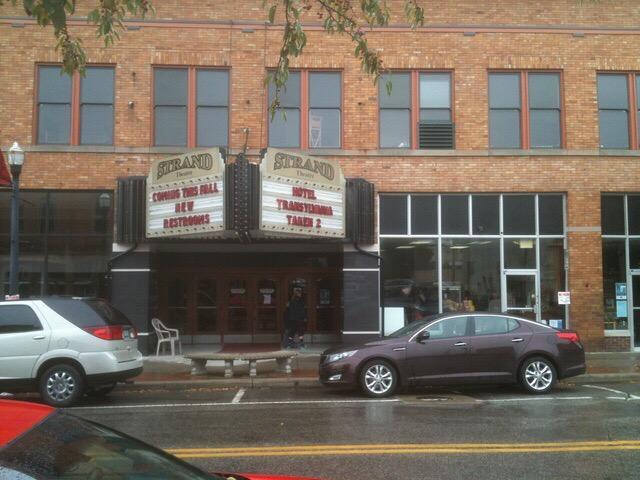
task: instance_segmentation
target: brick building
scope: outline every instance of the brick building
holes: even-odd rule
[[[305,286],[311,341],[366,339],[423,315],[451,310],[505,310],[578,330],[590,350],[627,350],[640,347],[640,236],[640,116],[640,61],[638,54],[640,4],[633,0],[516,2],[503,0],[424,1],[426,26],[413,31],[403,24],[402,2],[392,2],[391,26],[369,32],[370,44],[381,51],[393,83],[391,96],[362,72],[348,40],[325,34],[314,17],[309,17],[305,55],[292,61],[292,74],[283,100],[288,119],[268,117],[269,90],[262,85],[265,72],[276,65],[282,27],[267,25],[261,0],[229,1],[162,0],[147,21],[130,20],[118,45],[105,49],[83,17],[88,10],[80,5],[70,27],[82,36],[90,66],[85,77],[59,77],[51,30],[40,28],[8,4],[0,9],[0,140],[3,150],[17,140],[28,152],[22,176],[21,294],[106,295],[132,318],[143,334],[150,332],[149,319],[157,315],[182,329],[187,341],[275,341],[281,330],[284,304],[293,285]],[[375,186],[375,236],[369,244],[300,237],[246,241],[228,238],[123,241],[115,194],[119,179],[149,175],[151,161],[196,149],[225,146],[230,164],[246,144],[249,161],[259,163],[262,148],[272,147],[339,162],[345,177],[363,179]],[[0,193],[0,273],[6,289],[8,274],[9,193]],[[570,305],[559,305],[557,292],[570,292]]]

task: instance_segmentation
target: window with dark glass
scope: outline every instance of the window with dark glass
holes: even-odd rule
[[[273,147],[281,147],[300,148],[301,92],[301,76],[300,72],[290,72],[286,84],[279,92],[279,107],[273,116],[269,113],[270,118],[269,131],[269,145]],[[270,82],[269,87],[269,105],[271,105],[276,95],[276,88],[274,84]]]
[[[560,77],[558,73],[528,73],[529,114],[530,148],[560,148],[561,142]]]
[[[154,69],[154,137],[156,146],[179,146],[193,148],[197,147],[224,146],[228,145],[228,132],[229,72],[225,70],[189,67],[183,68],[168,68],[160,67]],[[194,87],[196,92],[190,92]]]
[[[628,76],[625,74],[598,74],[597,81],[600,134],[600,148],[620,148],[624,149],[629,148],[630,144],[629,139],[629,109]]]
[[[88,67],[85,71],[85,76],[81,79],[80,94],[80,143],[94,145],[113,145],[114,106],[114,69],[110,67]]]
[[[628,235],[640,235],[640,195],[627,195],[628,225]]]
[[[379,124],[380,144],[381,148],[411,148],[411,77],[409,73],[394,73],[382,75],[378,82],[379,88],[380,126]],[[391,92],[387,92],[387,83],[391,81]]]
[[[407,195],[380,195],[379,199],[380,219],[380,234],[396,234],[405,235],[408,233],[407,228]]]
[[[309,72],[309,128],[308,142],[310,148],[340,148],[341,116],[341,78],[340,73],[332,72]]]
[[[495,235],[499,234],[499,196],[495,195],[474,195],[472,198],[472,214],[473,234],[478,235]]]
[[[411,195],[411,233],[414,235],[434,235],[438,233],[438,197],[435,195]]]
[[[469,224],[468,195],[441,195],[441,231],[443,235],[450,234],[469,234]]]
[[[59,66],[39,66],[38,71],[38,144],[70,144],[71,112],[72,78],[63,73]]]
[[[21,193],[22,206],[20,231],[21,245],[19,280],[19,293],[23,299],[33,296],[56,295],[87,296],[104,298],[107,293],[107,281],[105,274],[108,270],[107,266],[112,250],[113,193],[109,191],[27,191]],[[9,266],[9,233],[10,192],[0,192],[0,294],[8,292]]]
[[[490,148],[560,148],[562,144],[560,74],[555,72],[498,72],[489,74],[490,132]],[[523,83],[527,86],[524,90],[520,87]],[[522,122],[524,117],[528,122]]]
[[[535,226],[535,195],[505,195],[503,198],[503,233],[506,235],[533,235],[536,233]]]
[[[187,118],[188,94],[187,89],[188,69],[177,69],[159,68],[154,70],[154,107],[155,129],[155,144],[161,146],[187,146]]]
[[[563,235],[564,231],[564,226],[563,199],[562,195],[541,195],[538,197],[539,221],[539,231],[540,235]]]
[[[198,69],[196,73],[196,123],[197,127],[196,138],[197,146],[211,147],[216,146],[226,146],[228,142],[228,119],[229,75],[227,71],[210,69]]]
[[[601,226],[603,235],[625,235],[625,222],[624,205],[625,197],[622,195],[602,195],[601,200]]]
[[[489,75],[490,133],[490,148],[521,148],[521,141],[520,123],[521,107],[520,78],[519,73],[493,73]]]
[[[42,330],[42,326],[39,320],[31,308],[25,305],[15,305],[13,306],[5,305],[0,307],[0,334],[7,333],[18,333]]]
[[[485,335],[504,334],[516,329],[520,326],[517,321],[511,318],[494,316],[477,316],[473,317],[475,326],[474,331],[474,335]]]

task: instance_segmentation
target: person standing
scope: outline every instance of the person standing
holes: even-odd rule
[[[285,334],[287,343],[287,347],[294,347],[304,348],[304,334],[306,330],[307,315],[302,293],[302,288],[298,287],[294,287],[291,299],[287,304],[284,315],[285,317]]]

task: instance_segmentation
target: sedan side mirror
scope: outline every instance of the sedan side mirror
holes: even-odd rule
[[[416,339],[418,343],[423,343],[430,338],[430,334],[429,332],[425,330],[419,334],[418,335]]]

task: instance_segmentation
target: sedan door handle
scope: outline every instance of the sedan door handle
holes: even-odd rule
[[[465,346],[468,344],[464,342],[457,342],[459,343],[455,343],[454,346]]]
[[[511,342],[521,342],[525,340],[522,338],[515,338],[511,340],[513,341]]]
[[[46,338],[45,335],[38,335],[33,337],[34,340],[41,340]]]

